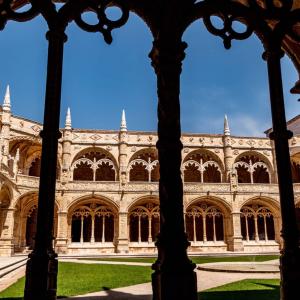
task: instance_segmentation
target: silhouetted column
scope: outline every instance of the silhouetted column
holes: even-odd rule
[[[47,78],[45,102],[43,130],[40,134],[43,140],[42,145],[41,167],[38,204],[37,227],[34,250],[29,256],[26,271],[26,279],[24,297],[25,300],[41,299],[56,299],[56,294],[57,268],[58,264],[55,253],[53,249],[53,231],[54,215],[55,195],[56,173],[58,144],[58,140],[61,136],[59,129],[61,90],[63,57],[63,46],[67,38],[63,31],[57,30],[50,30],[46,36],[49,42],[47,72]]]
[[[164,35],[153,43],[153,48],[150,54],[153,66],[157,75],[158,103],[158,140],[157,145],[160,168],[159,195],[160,199],[160,233],[156,244],[158,248],[158,258],[153,267],[155,271],[152,276],[153,292],[153,300],[180,300],[197,300],[196,275],[194,271],[195,265],[188,259],[186,251],[189,244],[184,229],[183,204],[183,187],[180,170],[181,164],[181,156],[182,144],[180,139],[181,135],[180,120],[180,107],[179,100],[181,65],[183,59],[185,55],[184,51],[187,45],[178,39],[174,39]]]
[[[265,52],[263,57],[267,62],[268,71],[271,106],[273,125],[273,131],[269,137],[274,140],[277,167],[282,223],[282,228],[283,248],[281,252],[280,262],[281,276],[281,300],[291,300],[295,299],[295,295],[299,292],[300,266],[299,233],[297,227],[292,178],[290,161],[290,157],[288,141],[292,136],[291,132],[287,130],[284,102],[281,69],[280,61],[284,54],[279,45],[274,45]]]

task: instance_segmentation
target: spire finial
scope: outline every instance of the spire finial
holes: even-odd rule
[[[126,120],[125,111],[123,108],[122,115],[120,129],[120,131],[127,131],[127,127]]]
[[[225,136],[229,136],[230,134],[230,129],[229,127],[227,115],[225,113],[224,122],[224,134]]]
[[[68,107],[67,112],[65,124],[65,129],[71,130],[72,129],[71,116],[70,107]]]
[[[3,103],[3,110],[6,111],[10,111],[11,107],[10,91],[10,89],[9,85],[7,85],[6,90],[6,91]]]

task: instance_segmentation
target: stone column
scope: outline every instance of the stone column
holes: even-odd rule
[[[233,211],[231,214],[231,225],[230,232],[228,236],[228,250],[231,251],[243,251],[244,249],[241,232],[241,228],[240,213],[239,211]]]
[[[297,226],[292,177],[290,160],[289,145],[288,141],[293,135],[287,128],[285,113],[283,89],[280,61],[284,53],[281,49],[281,43],[276,43],[275,36],[271,43],[267,45],[267,50],[263,56],[267,63],[269,83],[270,97],[273,127],[273,131],[269,137],[274,140],[277,167],[281,214],[282,222],[282,236],[284,243],[280,259],[281,281],[281,299],[288,300],[294,299],[294,295],[298,293],[299,289],[300,267],[299,232]]]
[[[67,253],[68,235],[68,227],[69,227],[68,223],[67,212],[65,211],[59,211],[58,214],[58,221],[57,219],[58,225],[58,229],[56,241],[56,251],[59,253],[63,254]]]
[[[55,25],[51,26],[51,30],[47,33],[48,45],[47,79],[46,88],[43,129],[41,133],[42,141],[41,169],[40,174],[36,236],[34,249],[30,255],[27,262],[24,300],[41,299],[56,300],[58,260],[53,248],[53,230],[55,201],[56,173],[58,146],[58,140],[61,136],[59,128],[61,93],[63,54],[64,44],[67,38],[62,27],[58,27],[58,22],[56,19]],[[49,9],[54,8],[50,5]]]
[[[183,147],[180,139],[181,135],[180,120],[180,108],[179,97],[180,85],[181,63],[185,56],[184,51],[187,45],[181,41],[178,37],[171,36],[169,30],[162,30],[158,40],[154,41],[152,50],[150,54],[153,66],[157,75],[158,103],[158,140],[157,145],[160,168],[159,195],[160,199],[160,233],[156,244],[158,248],[158,258],[152,268],[156,271],[152,274],[153,296],[153,300],[183,300],[197,300],[196,274],[194,271],[195,265],[187,258],[187,248],[190,244],[187,239],[184,229],[183,206],[183,187],[181,175],[181,152]],[[164,19],[164,22],[169,23],[168,19]]]
[[[280,250],[283,246],[283,241],[281,237],[281,220],[279,216],[273,216],[274,224],[275,237],[275,241],[279,244]]]
[[[6,215],[5,219],[3,223],[3,227],[1,236],[0,241],[0,256],[11,256],[14,252],[13,238],[14,224],[14,212],[15,212],[14,208],[8,208],[3,210],[3,212],[2,216]]]
[[[128,238],[129,234],[128,227],[128,219],[127,221],[128,216],[127,212],[119,212],[119,225],[118,223],[119,231],[118,229],[119,234],[117,238],[117,243],[116,252],[119,253],[128,253],[129,251],[129,245]]]

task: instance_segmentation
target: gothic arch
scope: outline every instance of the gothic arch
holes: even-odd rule
[[[279,233],[280,229],[280,223],[279,219],[280,215],[279,210],[279,204],[275,200],[271,198],[254,197],[244,202],[240,209],[241,215],[241,230],[244,242],[248,242],[255,241],[255,243],[266,243],[272,241],[280,242],[280,237]]]
[[[267,157],[260,153],[256,151],[245,151],[237,156],[233,165],[233,168],[236,169],[238,177],[238,182],[243,183],[270,183],[274,181],[274,173],[272,165]]]
[[[93,199],[97,202],[102,202],[112,207],[113,208],[115,213],[117,214],[119,210],[119,206],[114,200],[109,198],[109,197],[98,194],[92,193],[94,194],[89,194],[73,199],[69,204],[66,209],[66,210],[68,213],[69,214],[74,208],[75,207],[82,203],[84,204],[85,203],[89,202]]]
[[[92,244],[100,242],[102,244],[114,242],[116,236],[118,217],[118,211],[114,205],[103,197],[83,197],[72,203],[68,210],[68,238],[71,243],[85,243],[87,242]]]
[[[29,192],[25,193],[18,198],[15,204],[14,209],[15,210],[14,217],[14,243],[16,251],[23,251],[26,249],[32,250],[34,246],[34,238],[36,231],[37,222],[38,202],[38,191],[34,192]],[[57,234],[57,228],[58,224],[57,217],[57,213],[59,209],[58,203],[59,202],[55,201],[54,220],[54,226],[53,233],[55,238]]]
[[[181,169],[184,177],[184,182],[214,182],[214,183],[218,182],[222,182],[224,175],[224,166],[220,158],[216,154],[209,150],[205,149],[198,149],[193,151],[186,155],[182,163]]]
[[[230,204],[220,197],[212,196],[200,196],[202,197],[197,197],[185,203],[185,211],[190,207],[202,201],[205,201],[210,203],[221,208],[223,213],[227,216],[228,216],[231,214],[232,210],[232,208]]]
[[[185,226],[188,239],[194,243],[194,245],[199,242],[205,243],[210,242],[216,243],[220,241],[224,243],[226,239],[226,233],[228,225],[227,222],[229,216],[229,212],[222,202],[219,201],[210,197],[201,197],[190,202],[185,211]]]
[[[156,148],[152,147],[144,148],[138,151],[131,156],[127,169],[127,178],[131,181],[136,181],[155,182],[159,180],[159,169],[158,154]]]
[[[157,198],[152,196],[148,197],[144,196],[146,197],[141,197],[132,203],[128,209],[128,217],[129,235],[129,239],[130,243],[144,243],[142,242],[152,243],[156,238],[159,232],[160,228],[160,215],[159,202]]]
[[[241,209],[242,207],[252,203],[256,203],[261,205],[266,206],[271,210],[274,215],[274,216],[279,217],[280,215],[280,205],[279,201],[273,198],[264,196],[254,196],[247,199],[245,200],[241,203],[240,208]]]
[[[118,178],[118,166],[117,161],[111,153],[104,149],[100,147],[88,147],[75,154],[71,166],[71,171],[73,176],[73,180],[103,181],[116,181]]]

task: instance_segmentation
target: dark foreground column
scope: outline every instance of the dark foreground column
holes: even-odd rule
[[[282,236],[284,243],[280,258],[281,280],[281,300],[294,300],[299,291],[300,277],[300,262],[299,239],[299,233],[297,228],[293,188],[288,140],[292,137],[292,133],[287,129],[285,114],[282,80],[280,60],[284,54],[279,48],[265,52],[263,57],[267,61],[272,115],[273,125],[273,131],[270,137],[274,140],[278,177],[278,181],[280,197],[282,224]]]
[[[24,300],[33,300],[37,299],[41,300],[56,299],[57,277],[57,270],[58,264],[55,253],[53,249],[53,226],[55,199],[56,172],[58,140],[60,138],[59,125],[62,74],[63,52],[63,46],[67,36],[61,31],[48,31],[47,38],[49,42],[48,55],[47,80],[45,101],[44,120],[43,131],[41,132],[42,142],[41,170],[40,177],[38,206],[37,227],[34,250],[29,256],[26,271],[26,279],[24,296]]]
[[[166,39],[163,41],[155,41],[150,56],[154,68],[157,75],[158,101],[158,140],[157,145],[159,158],[160,168],[159,195],[160,199],[160,233],[156,244],[158,248],[158,259],[153,266],[154,272],[152,276],[153,296],[154,300],[197,300],[196,274],[194,271],[195,265],[188,259],[186,250],[189,244],[184,229],[183,206],[183,187],[180,168],[181,166],[181,156],[182,144],[180,140],[181,135],[180,120],[180,105],[179,101],[180,85],[181,64],[184,57],[184,51],[187,45],[180,41],[172,42]]]

